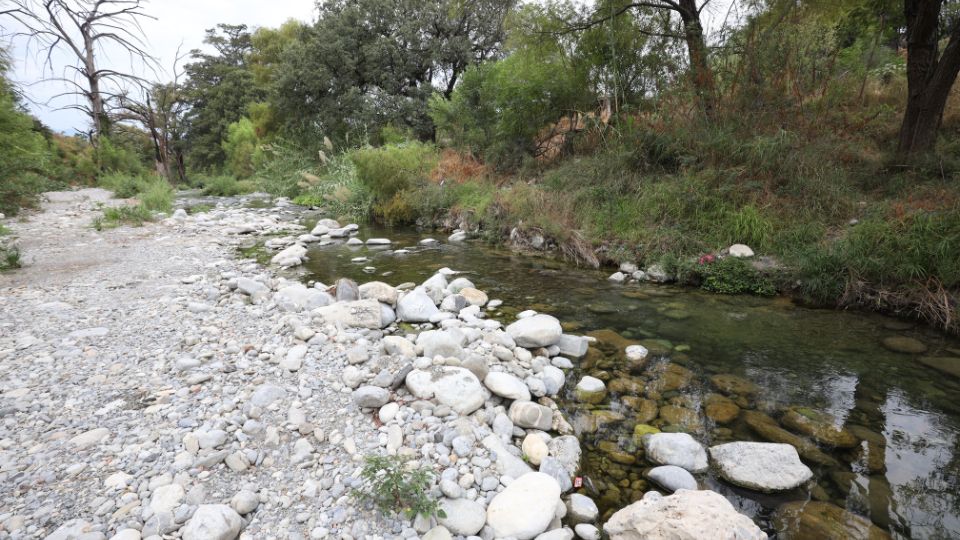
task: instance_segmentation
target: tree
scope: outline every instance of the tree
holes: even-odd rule
[[[13,7],[0,11],[0,15],[12,18],[26,29],[14,35],[26,37],[29,43],[36,41],[45,56],[45,68],[53,72],[53,53],[58,50],[65,51],[76,63],[66,65],[62,76],[49,78],[66,84],[71,89],[57,96],[74,95],[82,96],[87,103],[64,107],[81,110],[90,118],[92,126],[92,142],[96,145],[100,138],[109,132],[109,103],[120,96],[117,89],[127,82],[143,80],[134,74],[103,67],[97,62],[107,46],[117,46],[130,55],[131,60],[137,60],[150,67],[154,60],[144,49],[143,32],[139,22],[143,18],[150,18],[143,9],[140,0],[7,0]]]
[[[702,10],[711,2],[708,0],[681,0],[654,0],[624,3],[620,2],[602,3],[586,20],[570,25],[568,31],[580,31],[589,29],[621,16],[633,9],[648,9],[664,11],[679,17],[683,34],[645,30],[637,30],[653,36],[684,40],[686,45],[692,84],[700,106],[706,116],[711,119],[716,108],[716,88],[715,79],[710,64],[704,31],[700,18]]]
[[[185,87],[189,101],[190,110],[186,118],[187,125],[186,136],[189,148],[188,156],[193,166],[202,169],[216,169],[223,165],[226,158],[221,143],[226,138],[229,125],[246,115],[249,104],[263,100],[266,91],[257,85],[248,61],[253,49],[250,33],[245,25],[220,24],[214,29],[207,29],[204,43],[214,48],[215,53],[211,54],[198,50],[191,51],[192,62],[185,67],[188,80]]]
[[[463,0],[331,0],[319,4],[319,18],[284,54],[285,64],[274,84],[273,98],[281,121],[290,132],[318,140],[322,136],[358,141],[389,124],[404,130],[408,129],[421,138],[433,137],[433,127],[426,113],[426,101],[437,91],[449,96],[467,67],[498,56],[505,36],[503,22],[516,0],[485,0],[470,2]]]
[[[177,66],[181,57],[177,54],[173,69],[173,80],[168,83],[160,83],[139,86],[140,96],[122,95],[119,101],[120,109],[116,118],[121,121],[131,121],[141,125],[150,137],[152,143],[156,172],[171,182],[183,182],[186,178],[183,143],[185,124],[184,117],[189,109],[186,95]]]
[[[906,25],[908,98],[899,135],[898,150],[902,156],[912,156],[928,152],[934,149],[946,102],[960,69],[960,20],[944,21],[943,0],[904,0],[904,11]],[[944,37],[948,37],[948,41],[941,55],[938,42]]]

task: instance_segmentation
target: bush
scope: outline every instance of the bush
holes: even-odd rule
[[[91,226],[99,232],[105,229],[118,227],[122,225],[141,226],[145,223],[154,220],[153,213],[142,204],[138,204],[133,206],[128,206],[112,207],[104,209],[102,216],[96,217]]]
[[[218,175],[214,176],[198,175],[195,179],[196,184],[201,188],[204,195],[213,196],[235,196],[250,193],[256,190],[256,186],[252,181],[246,180],[238,180],[236,177],[228,175]]]
[[[166,181],[159,177],[154,177],[157,179],[150,183],[143,192],[139,193],[137,197],[143,207],[150,211],[167,213],[171,212],[174,195],[173,188]]]
[[[415,141],[396,144],[389,144],[379,147],[366,147],[349,152],[349,156],[355,167],[357,177],[366,187],[376,201],[386,202],[402,191],[410,191],[429,179],[429,172],[434,168],[439,158],[435,146]]]
[[[767,296],[776,294],[777,288],[771,280],[758,271],[746,260],[730,256],[714,260],[711,256],[705,256],[687,270],[699,279],[701,288],[713,292],[725,294],[751,294]]]
[[[10,245],[4,245],[0,244],[0,271],[4,271],[8,270],[21,268],[21,254],[18,247]]]
[[[253,175],[257,168],[262,162],[264,158],[254,125],[250,119],[244,117],[228,126],[227,138],[221,143],[226,156],[226,167],[234,176],[241,178],[247,178]]]
[[[429,492],[432,481],[432,472],[425,468],[415,467],[409,459],[397,456],[366,456],[361,475],[362,485],[352,491],[353,496],[363,502],[373,503],[383,513],[399,513],[411,520],[418,515],[428,518],[435,516],[442,518],[446,516],[436,500],[430,497]]]
[[[318,162],[307,155],[303,149],[285,142],[278,142],[265,147],[263,161],[254,175],[253,180],[259,189],[274,195],[294,198],[310,188],[311,181],[317,177]]]
[[[304,190],[293,202],[307,206],[323,206],[333,215],[359,220],[366,219],[372,215],[373,197],[365,184],[359,180],[356,167],[349,154],[344,153],[331,158],[317,175],[306,173],[302,175]]]
[[[149,189],[152,179],[148,176],[135,175],[122,172],[110,172],[100,176],[97,181],[98,185],[103,188],[112,191],[117,198],[132,198]]]

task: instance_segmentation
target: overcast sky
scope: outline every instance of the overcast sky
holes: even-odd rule
[[[201,47],[205,29],[214,27],[217,23],[244,24],[253,27],[263,26],[276,27],[291,18],[311,22],[315,17],[315,0],[151,0],[146,2],[146,11],[157,20],[142,20],[149,51],[159,59],[161,67],[170,72],[178,46],[182,43],[182,52]],[[30,84],[42,79],[42,57],[37,57],[35,49],[27,52],[23,38],[14,40],[10,55],[14,65],[11,75],[29,97],[41,104],[28,103],[32,111],[46,124],[55,130],[72,133],[76,129],[85,130],[88,122],[84,114],[74,110],[55,110],[73,102],[73,98],[62,98],[47,106],[42,105],[48,98],[64,91],[63,83]],[[125,55],[113,53],[101,60],[101,65],[126,69],[131,63]],[[3,35],[17,31],[9,20],[2,20]],[[69,57],[62,56],[53,60],[58,69]]]

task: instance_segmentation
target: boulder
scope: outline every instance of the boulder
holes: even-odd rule
[[[553,411],[549,408],[530,401],[521,401],[517,400],[512,403],[509,409],[508,415],[511,421],[516,425],[520,427],[538,429],[545,431],[552,429]]]
[[[444,330],[433,330],[422,332],[417,336],[417,345],[423,348],[423,356],[432,359],[437,356],[448,358],[450,357],[462,359],[466,356],[463,347],[466,343],[466,337],[460,329],[452,328]]]
[[[929,349],[924,343],[916,339],[904,336],[890,336],[881,340],[881,344],[887,349],[891,351],[906,354],[923,354]]]
[[[283,267],[290,267],[300,265],[306,257],[307,249],[303,245],[297,244],[293,244],[275,255],[270,261],[274,264]]]
[[[385,353],[389,355],[398,356],[409,359],[413,359],[416,358],[416,350],[414,344],[407,339],[401,336],[386,336],[382,338],[382,345]]]
[[[530,401],[531,395],[527,386],[523,381],[514,376],[504,372],[489,372],[484,379],[484,383],[489,390],[494,394],[512,400]]]
[[[251,296],[260,296],[268,294],[270,290],[267,286],[260,282],[246,277],[239,277],[237,280],[237,290],[246,295]]]
[[[389,402],[390,395],[389,391],[383,388],[375,386],[361,386],[352,393],[352,399],[359,407],[374,408],[379,408]]]
[[[471,287],[467,287],[460,290],[459,293],[466,301],[469,305],[478,306],[482,306],[486,305],[489,299],[487,294],[477,289]]]
[[[575,387],[574,392],[577,401],[586,403],[597,404],[603,401],[606,396],[606,387],[602,380],[589,376],[583,376]]]
[[[340,302],[313,310],[313,314],[320,318],[323,322],[349,328],[357,328],[380,329],[385,327],[381,305],[377,300],[368,299],[351,302]]]
[[[548,456],[549,450],[543,436],[534,433],[530,433],[525,437],[521,445],[521,450],[526,461],[538,467],[543,460]]]
[[[696,479],[685,469],[672,465],[665,465],[652,468],[646,472],[646,477],[669,492],[673,492],[681,489],[692,490],[698,490],[698,485]]]
[[[539,472],[551,476],[560,486],[561,492],[565,493],[573,488],[573,482],[571,477],[566,470],[563,464],[556,458],[552,456],[546,456],[541,462],[539,466]]]
[[[502,475],[518,478],[523,475],[534,471],[520,458],[512,454],[498,435],[491,434],[486,437],[482,440],[483,446],[490,452],[496,456],[495,460],[496,468]]]
[[[301,284],[295,284],[279,289],[274,295],[274,300],[279,307],[287,311],[295,312],[308,311],[333,304],[334,300],[330,295],[323,291],[312,288],[308,288]]]
[[[445,512],[445,517],[441,517],[437,520],[452,533],[456,535],[471,536],[476,534],[484,527],[486,520],[485,508],[475,501],[463,498],[451,499],[445,498],[440,501],[439,506]]]
[[[238,536],[243,525],[243,520],[233,509],[224,504],[203,504],[198,506],[196,510],[180,532],[182,540],[233,540]]]
[[[920,357],[917,361],[923,365],[941,372],[955,378],[960,378],[960,358],[954,357]]]
[[[889,540],[891,536],[865,518],[852,513],[831,503],[816,501],[800,501],[782,504],[773,515],[772,525],[777,534],[777,539],[790,540],[819,539],[840,539]]]
[[[695,491],[682,489],[669,496],[647,495],[642,499],[614,513],[603,528],[611,540],[700,540],[708,538],[712,540],[766,540],[767,536],[750,518],[738,513],[727,499],[714,491]]]
[[[553,520],[560,498],[560,487],[551,476],[537,472],[531,472],[516,479],[492,499],[487,510],[487,524],[492,528],[494,536],[501,538],[512,537],[518,540],[529,540],[544,532]]]
[[[576,525],[582,523],[592,523],[596,521],[599,516],[599,510],[595,502],[590,497],[576,493],[572,493],[567,500],[567,522],[572,525]]]
[[[396,304],[399,292],[393,287],[383,282],[375,281],[362,284],[359,287],[359,295],[361,299],[374,299],[382,303],[388,304],[392,306]]]
[[[793,446],[786,444],[754,442],[733,442],[710,447],[710,455],[718,470],[720,476],[732,484],[764,492],[772,492],[789,490],[804,484],[812,478],[813,472],[800,461],[797,451]]]
[[[562,334],[562,328],[559,321],[554,317],[548,315],[539,314],[521,319],[507,326],[506,331],[514,340],[518,346],[528,348],[548,347],[556,344],[560,341]]]
[[[579,440],[574,436],[568,435],[558,437],[554,437],[547,443],[549,454],[557,459],[571,477],[576,477],[580,469],[580,464],[582,452]]]
[[[813,409],[799,407],[788,410],[781,419],[782,424],[791,430],[806,435],[823,444],[840,448],[854,448],[859,441],[846,427],[838,427],[839,424],[833,416]]]
[[[405,380],[408,390],[417,397],[423,399],[434,399],[438,402],[451,408],[462,415],[469,414],[482,406],[489,394],[474,374],[465,368],[450,366],[435,366],[427,370],[413,370],[407,375]]]
[[[704,472],[708,466],[706,451],[703,446],[689,435],[685,433],[656,433],[642,436],[642,440],[647,458],[655,463],[662,465],[674,465],[695,473]]]
[[[561,356],[576,358],[581,358],[587,354],[589,342],[585,337],[563,334],[557,344]]]
[[[794,447],[803,458],[812,462],[830,467],[835,467],[839,465],[836,460],[819,449],[817,445],[810,440],[783,429],[775,420],[760,412],[748,410],[742,413],[745,423],[762,438],[771,442],[789,444]]]
[[[429,322],[431,317],[439,313],[439,310],[434,302],[423,289],[419,288],[409,292],[400,298],[397,303],[397,315],[400,320],[406,322]]]
[[[350,302],[360,300],[360,295],[358,285],[354,281],[347,278],[339,278],[335,284],[336,298],[337,302]]]

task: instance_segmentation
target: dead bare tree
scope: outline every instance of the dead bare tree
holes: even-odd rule
[[[180,62],[186,55],[181,55],[178,49],[173,66],[172,81],[166,83],[140,84],[136,86],[137,96],[130,92],[125,92],[118,97],[118,110],[113,117],[118,121],[129,121],[138,124],[148,133],[152,140],[157,173],[165,177],[172,183],[183,182],[186,178],[183,142],[185,131],[185,116],[189,109],[189,103],[181,79],[183,73],[178,66]]]
[[[44,80],[58,81],[68,86],[68,90],[53,97],[82,96],[84,103],[76,103],[62,108],[80,110],[90,118],[92,126],[91,139],[95,146],[100,138],[109,132],[109,107],[111,102],[119,97],[118,89],[131,82],[142,83],[143,79],[133,73],[102,67],[97,63],[107,47],[118,47],[130,56],[131,72],[136,61],[151,70],[155,60],[145,50],[144,34],[140,22],[144,18],[153,18],[143,10],[143,0],[4,0],[4,4],[12,7],[0,9],[0,16],[15,20],[23,28],[13,33],[14,38],[26,38],[28,50],[35,45],[44,57],[43,69],[51,75]],[[54,55],[58,51],[64,51],[73,60],[62,67],[61,77],[55,76]]]

